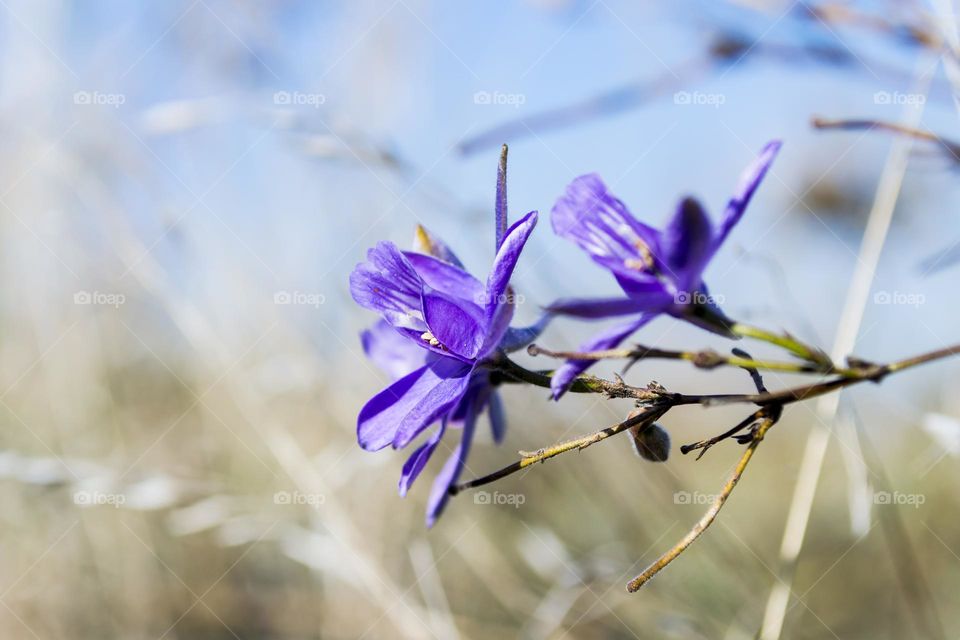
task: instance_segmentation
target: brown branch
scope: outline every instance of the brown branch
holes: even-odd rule
[[[649,424],[659,419],[667,411],[668,407],[651,406],[646,408],[642,412],[612,426],[588,435],[534,451],[520,451],[521,459],[514,463],[487,475],[451,487],[449,491],[450,495],[455,495],[464,490],[488,484],[512,474],[538,462],[543,462],[551,458],[571,450],[582,450],[594,444],[635,426]]]
[[[838,377],[826,381],[778,391],[741,394],[690,395],[670,392],[654,382],[643,388],[629,386],[621,380],[608,381],[590,376],[578,376],[570,391],[601,393],[613,398],[634,398],[649,411],[596,432],[533,452],[520,452],[521,459],[488,475],[451,487],[450,494],[455,495],[463,490],[487,484],[512,474],[536,462],[541,462],[572,450],[580,450],[628,429],[649,419],[654,422],[675,406],[698,404],[706,406],[741,403],[761,406],[763,417],[779,416],[784,406],[819,396],[866,381],[878,382],[888,375],[960,353],[960,344],[883,365],[878,365],[856,361],[860,377]],[[506,377],[502,381],[514,380],[550,388],[550,374],[528,370],[503,355],[483,364]],[[729,432],[718,437],[734,435]]]

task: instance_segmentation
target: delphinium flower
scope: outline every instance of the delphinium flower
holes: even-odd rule
[[[508,283],[521,252],[538,219],[534,210],[507,229],[505,170],[504,157],[498,181],[496,213],[496,257],[485,284],[467,272],[448,246],[420,227],[417,234],[419,251],[401,251],[391,242],[382,242],[368,252],[367,261],[358,265],[350,277],[351,292],[357,304],[381,314],[383,319],[361,335],[366,355],[395,381],[368,401],[359,413],[357,431],[359,445],[372,452],[386,447],[405,448],[430,426],[438,424],[428,438],[410,455],[402,470],[398,491],[404,496],[438,447],[447,429],[460,429],[460,440],[434,482],[427,506],[427,525],[431,527],[447,503],[449,489],[457,482],[468,455],[479,415],[488,408],[494,441],[501,441],[505,426],[502,407],[490,379],[490,370],[479,365],[499,351],[519,350],[536,338],[550,317],[546,315],[533,327],[510,329],[515,300]]]
[[[553,208],[551,219],[555,233],[572,241],[588,253],[593,260],[611,272],[627,297],[601,299],[562,299],[550,306],[551,312],[590,319],[629,316],[627,320],[599,334],[581,346],[581,352],[614,348],[633,333],[659,315],[667,314],[729,337],[733,324],[712,301],[702,277],[704,270],[742,215],[781,146],[779,141],[772,141],[765,146],[759,155],[744,172],[718,227],[714,227],[698,200],[688,197],[680,201],[674,215],[662,231],[638,221],[595,173],[574,179]],[[585,360],[569,360],[554,374],[551,384],[554,397],[559,398],[577,376],[593,363]]]

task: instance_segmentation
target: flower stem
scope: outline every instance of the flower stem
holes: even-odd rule
[[[639,345],[632,349],[615,349],[585,352],[552,351],[536,345],[530,345],[527,350],[531,356],[543,355],[548,357],[564,359],[596,361],[608,359],[622,359],[631,360],[629,366],[642,359],[668,359],[688,361],[698,368],[711,369],[721,366],[728,366],[748,369],[802,373],[825,373],[824,368],[818,364],[760,360],[736,355],[726,356],[710,349],[695,351],[666,350]],[[834,369],[830,372],[853,377],[857,375],[857,369]]]
[[[769,343],[784,349],[802,359],[818,366],[820,371],[826,373],[840,372],[827,354],[821,350],[806,344],[787,334],[778,334],[750,325],[737,322],[730,327],[732,332],[739,336],[751,338]]]

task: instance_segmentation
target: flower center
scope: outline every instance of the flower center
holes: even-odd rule
[[[422,340],[428,343],[432,346],[437,347],[444,348],[439,341],[430,331],[426,331],[420,336]]]
[[[642,239],[636,239],[634,243],[635,248],[639,254],[639,258],[629,258],[624,260],[624,264],[627,268],[643,272],[656,274],[656,265],[653,254],[647,244]]]

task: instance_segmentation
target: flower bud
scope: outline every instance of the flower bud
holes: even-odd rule
[[[654,462],[662,462],[668,460],[671,442],[668,432],[655,422],[635,424],[630,430],[636,453],[643,459]],[[629,417],[634,417],[638,412],[632,412]]]

